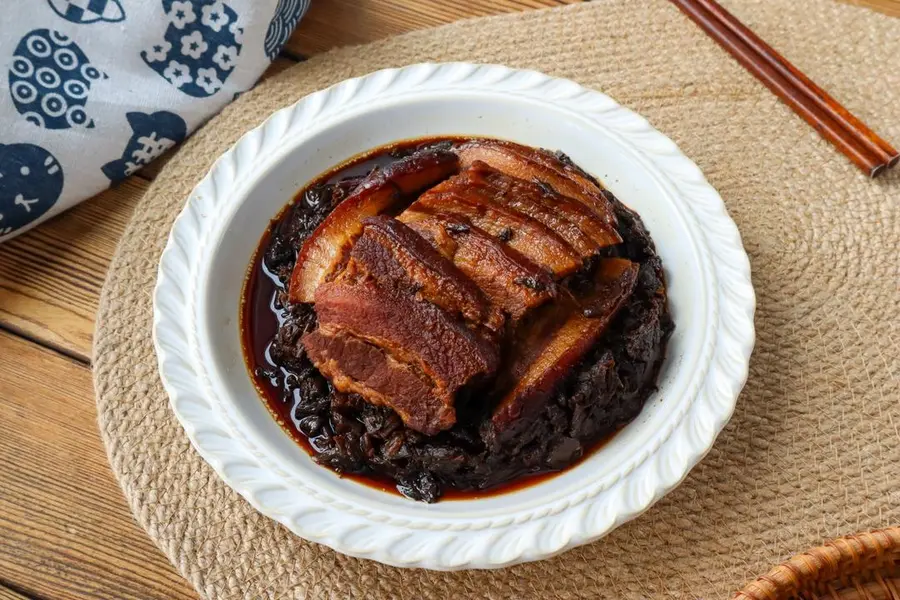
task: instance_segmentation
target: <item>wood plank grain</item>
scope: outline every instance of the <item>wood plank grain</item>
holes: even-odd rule
[[[447,23],[461,19],[576,3],[582,0],[470,0],[466,2],[447,2],[443,0],[314,0],[307,14],[285,47],[290,53],[308,56],[340,46],[360,44],[415,30]],[[895,16],[900,16],[900,0],[840,0],[870,8]]]
[[[841,0],[841,1],[865,7],[896,17],[900,17],[900,0]]]
[[[31,600],[30,598],[4,586],[5,585],[0,584],[0,600]]]
[[[27,341],[0,331],[0,465],[0,571],[5,582],[29,595],[58,599],[195,599],[196,594],[132,520],[121,491],[113,478],[97,431],[91,374],[87,367]]]
[[[466,18],[499,14],[577,3],[582,0],[468,0],[464,2],[447,2],[443,0],[314,0],[307,14],[285,46],[286,50],[294,54],[309,56],[340,46],[360,44],[415,30],[448,23]]]
[[[0,245],[0,325],[87,361],[90,355],[94,318],[100,291],[108,265],[120,236],[135,206],[149,185],[145,179],[132,177],[79,206],[12,240]]]

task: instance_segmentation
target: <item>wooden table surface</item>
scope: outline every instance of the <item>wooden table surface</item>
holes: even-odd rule
[[[91,343],[100,290],[115,247],[133,209],[161,167],[155,163],[120,184],[30,232],[0,246],[0,600],[92,598],[97,599],[190,599],[198,596],[135,523],[110,470],[98,434],[91,376]],[[573,3],[581,0],[334,0],[313,0],[311,9],[264,78],[312,55],[340,45],[356,44],[464,18]],[[896,16],[900,16],[900,0],[847,0]]]

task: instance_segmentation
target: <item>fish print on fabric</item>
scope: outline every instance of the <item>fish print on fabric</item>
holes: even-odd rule
[[[221,0],[161,0],[169,24],[162,39],[140,53],[146,64],[177,89],[193,97],[208,97],[219,91],[228,77],[233,71],[242,47],[243,28],[239,26],[237,13],[227,4]]]
[[[121,158],[105,164],[102,168],[103,173],[112,181],[118,181],[132,174],[156,158],[169,148],[180,142],[186,137],[187,129],[185,121],[179,115],[166,111],[161,111],[150,114],[135,112],[127,113],[126,117],[132,130],[132,135],[127,144]]]
[[[290,36],[295,27],[306,11],[309,6],[309,0],[279,0],[272,19],[267,30],[264,42],[264,50],[267,57],[272,61],[277,56]]]
[[[28,121],[40,127],[50,129],[65,129],[75,127],[94,128],[94,121],[88,115],[85,108],[91,87],[97,80],[106,79],[107,75],[91,64],[82,49],[68,37],[57,31],[46,29],[35,29],[23,37],[14,51],[8,74],[9,88],[16,109]]]
[[[88,24],[98,22],[117,22],[125,20],[125,13],[119,0],[47,0],[51,8],[61,17],[71,22],[79,24]]]
[[[63,171],[58,161],[51,153],[36,145],[26,143],[0,144],[0,238],[29,224],[45,214],[57,201],[62,191],[64,179]]]

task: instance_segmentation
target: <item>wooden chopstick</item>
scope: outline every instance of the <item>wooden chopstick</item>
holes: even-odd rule
[[[894,166],[900,159],[899,153],[852,114],[781,55],[714,0],[698,0],[706,9],[718,18],[734,33],[758,53],[766,57],[769,62],[813,102],[828,113],[846,129],[852,131],[889,166]]]
[[[757,36],[714,0],[670,0],[677,6],[749,71],[859,167],[872,178],[900,162],[900,153],[866,126],[777,52]]]

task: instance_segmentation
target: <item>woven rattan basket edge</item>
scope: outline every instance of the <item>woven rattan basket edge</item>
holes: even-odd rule
[[[900,600],[900,526],[850,535],[833,540],[791,558],[749,584],[734,596],[734,600],[779,600],[791,598],[849,600]]]

